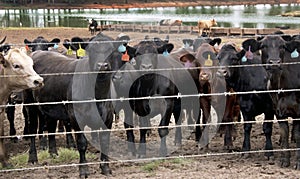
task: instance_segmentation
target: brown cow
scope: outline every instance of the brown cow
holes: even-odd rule
[[[217,23],[215,19],[211,19],[213,20],[199,20],[198,22],[199,36],[203,36],[202,35],[205,29],[206,32],[206,36],[207,35],[209,36],[211,32],[211,27],[218,25],[217,24]]]
[[[26,52],[16,48],[17,49],[12,49],[8,50],[5,56],[0,53],[0,82],[1,86],[0,91],[0,105],[6,105],[9,95],[13,92],[31,88],[37,88],[43,86],[43,78],[36,73],[33,68],[33,61],[26,53]],[[7,166],[7,157],[3,143],[3,139],[0,139],[0,161],[4,167]],[[2,107],[0,109],[0,136],[4,136],[4,128],[3,123],[5,116],[4,109],[6,108]]]

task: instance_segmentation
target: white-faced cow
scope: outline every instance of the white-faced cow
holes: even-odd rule
[[[211,27],[216,26],[217,26],[217,23],[215,19],[211,19],[213,20],[199,20],[198,22],[198,26],[197,24],[199,32],[199,36],[202,36],[205,29],[206,33],[206,34],[203,35],[208,35],[208,37],[211,33]]]
[[[46,51],[37,51],[32,54],[34,62],[34,67],[36,71],[42,74],[47,73],[77,73],[72,75],[45,76],[45,86],[40,90],[31,94],[34,100],[40,102],[57,102],[66,100],[71,101],[81,101],[95,99],[111,99],[110,94],[111,70],[117,70],[122,64],[121,57],[121,53],[116,51],[121,43],[101,33],[94,37],[86,48],[87,56],[81,59],[71,59],[58,53]],[[50,133],[55,132],[57,120],[71,120],[72,127],[76,131],[83,130],[83,127],[87,126],[94,130],[97,129],[111,129],[112,125],[114,110],[111,101],[106,102],[78,103],[71,104],[43,105],[39,106],[39,111],[43,113],[47,122],[47,126]],[[108,163],[104,163],[108,160],[110,131],[100,131],[101,154],[100,157],[102,162],[100,166],[102,173],[106,175],[111,173]],[[83,133],[76,133],[77,148],[80,155],[80,162],[79,171],[81,177],[87,177],[89,174],[88,166],[83,164],[86,163],[85,153],[87,149],[87,140]],[[29,162],[33,163],[37,162],[37,156],[34,138],[32,138],[29,156]],[[33,133],[36,126],[36,119],[37,109],[29,106],[31,111],[29,114],[31,128]],[[49,137],[49,152],[52,154],[57,154],[54,134]],[[85,72],[93,72],[88,74]]]
[[[269,76],[268,89],[273,90],[292,90],[300,88],[300,81],[298,77],[300,74],[300,67],[299,63],[300,59],[299,55],[300,49],[300,41],[298,40],[299,36],[292,37],[288,35],[280,34],[282,35],[270,35],[251,41],[250,45],[252,46],[254,51],[261,50],[263,63],[268,64],[266,67]],[[274,108],[277,119],[279,119],[280,133],[280,143],[282,149],[289,149],[289,126],[288,121],[283,120],[289,117],[296,119],[300,117],[299,92],[295,91],[289,92],[271,93]],[[296,160],[296,169],[300,170],[300,122],[296,120],[293,123],[293,128],[292,132],[294,136],[294,140],[296,141]],[[288,167],[290,164],[290,151],[281,151],[280,163],[281,167]],[[289,63],[295,63],[293,64],[287,64]]]
[[[15,91],[19,91],[30,88],[35,89],[41,87],[43,84],[43,78],[36,73],[33,68],[33,62],[31,58],[22,50],[15,48],[7,51],[6,55],[0,54],[0,76],[1,74],[0,81],[1,85],[0,92],[0,105],[6,105],[7,101],[10,94]],[[3,166],[7,166],[7,156],[5,151],[5,147],[3,145],[3,139],[0,139],[0,160]],[[5,116],[4,115],[4,108],[0,108],[0,113],[1,117],[0,122],[0,135],[3,136],[4,132],[3,124]]]

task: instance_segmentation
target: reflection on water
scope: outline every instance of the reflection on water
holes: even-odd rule
[[[277,26],[289,26],[292,28],[300,28],[299,18],[293,17],[281,17],[280,14],[296,10],[300,10],[299,4],[282,4],[280,5],[265,5],[213,6],[181,7],[173,8],[169,7],[151,8],[112,9],[40,9],[22,9],[0,10],[0,27],[57,27],[61,26],[66,27],[87,27],[87,19],[93,18],[103,24],[110,24],[131,23],[156,25],[163,18],[178,19],[182,19],[184,25],[196,25],[199,19],[209,19],[216,18],[219,27],[225,27],[263,28],[271,28]]]

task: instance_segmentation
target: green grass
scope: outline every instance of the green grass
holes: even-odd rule
[[[148,172],[152,172],[156,171],[159,167],[167,167],[174,168],[178,167],[178,168],[183,165],[189,163],[193,162],[192,161],[191,159],[177,158],[173,158],[175,159],[165,160],[157,160],[147,163],[141,167],[142,170]]]
[[[49,151],[39,151],[38,153],[38,157],[39,163],[44,164],[42,163],[47,163],[47,165],[52,165],[62,163],[60,164],[64,164],[72,162],[79,162],[79,154],[77,150],[64,148],[59,148],[58,151],[58,156],[53,156],[52,158],[48,152]],[[28,153],[24,153],[12,157],[9,159],[9,163],[14,167],[11,168],[18,168],[27,167],[28,163]],[[87,160],[95,160],[99,157],[95,154],[87,152],[86,155]],[[0,167],[0,169],[5,169],[1,167]]]

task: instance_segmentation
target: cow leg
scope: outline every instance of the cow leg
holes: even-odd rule
[[[109,149],[110,135],[110,131],[101,131],[100,134],[100,138],[101,152],[100,161],[101,161],[100,165],[101,171],[102,174],[107,175],[112,174],[112,172],[110,168],[109,169],[109,164],[107,163],[109,159],[108,158]],[[111,129],[110,127],[109,129]]]
[[[83,164],[87,162],[85,154],[87,149],[87,140],[84,135],[85,134],[80,133],[76,133],[76,137],[77,147],[79,153],[79,157],[80,157],[79,163],[82,164],[82,165],[79,165],[79,170],[80,178],[82,177],[87,178],[90,173],[88,167],[88,165],[83,165]]]
[[[289,147],[289,141],[288,143],[289,137],[289,126],[287,121],[281,121],[280,123],[279,121],[280,131],[280,145],[282,149],[288,149]],[[290,151],[282,151],[281,153],[280,166],[282,167],[286,167],[290,166]]]
[[[174,106],[174,100],[172,99],[165,99],[167,107],[165,113],[160,122],[160,124],[159,126],[168,126],[170,122],[171,117]],[[161,141],[160,148],[160,156],[163,157],[167,156],[167,151],[166,138],[169,132],[169,130],[167,127],[165,128],[159,128],[158,131]]]
[[[37,134],[38,121],[37,110],[38,112],[37,106],[29,106],[25,108],[27,108],[29,123],[29,134]],[[38,162],[36,146],[35,141],[35,136],[30,136],[30,145],[29,154],[28,163],[29,163],[33,164]]]
[[[46,131],[48,131],[47,124],[47,122],[44,115],[40,112],[39,113],[39,119],[38,134],[40,134],[39,138],[39,142],[40,144],[39,148],[42,150],[46,150],[48,146],[47,142],[48,144],[47,137],[42,135],[41,134],[42,134]]]
[[[62,121],[62,122],[65,127],[66,133],[67,131],[66,138],[67,144],[67,148],[76,148],[75,140],[74,140],[73,136],[70,132],[72,131],[72,127],[70,121],[65,119]]]
[[[10,136],[16,135],[15,124],[14,126],[15,110],[15,106],[10,106],[6,107],[6,110],[7,118],[9,122],[10,128],[10,133],[9,131]],[[10,141],[17,142],[17,138],[15,137],[10,139],[12,140]]]
[[[296,142],[296,148],[298,148],[298,150],[296,152],[296,164],[295,168],[296,170],[300,170],[300,149],[299,151],[300,145],[300,122],[298,121],[294,121],[293,124],[294,139]]]
[[[201,114],[201,112],[203,111],[199,110],[199,116],[197,118],[196,125],[195,140],[197,143],[199,142],[202,135],[202,132],[200,124]]]
[[[201,97],[200,100],[200,108],[202,109],[203,115],[203,124],[207,124],[208,121],[210,116],[211,104],[209,98],[205,97]],[[208,126],[204,126],[203,128],[203,132],[204,132],[201,137],[202,139],[202,141],[199,137],[199,147],[204,148],[208,148],[209,139],[208,138],[208,132],[210,127]]]
[[[138,158],[145,158],[146,154],[146,136],[148,129],[140,129],[140,140],[138,152]],[[140,127],[145,128],[143,127],[147,127],[149,126],[147,120],[151,120],[146,117],[140,117]]]
[[[110,136],[110,131],[101,131],[100,134],[100,146],[101,151],[100,158],[101,164],[100,162],[101,173],[105,175],[109,175],[113,173],[109,167],[109,164],[107,163],[109,160],[108,156],[109,152]],[[112,128],[113,118],[113,110],[107,110],[107,115],[106,115],[105,126],[101,128],[103,129],[110,129]]]
[[[25,106],[22,107],[22,111],[24,118],[24,125],[23,134],[25,135],[29,134],[29,120],[27,111]]]
[[[48,135],[49,149],[50,156],[57,156],[58,154],[56,146],[55,134],[50,134],[52,135]],[[48,123],[47,121],[48,132],[50,133],[54,133],[56,132],[57,124],[57,120],[51,119],[47,119]]]
[[[175,119],[176,126],[175,131],[175,142],[174,140],[175,146],[177,145],[180,146],[182,145],[182,133],[181,129],[182,119],[180,118],[181,108],[181,104],[180,100],[177,100],[176,98],[173,110],[173,115]]]
[[[224,143],[224,149],[227,150],[231,151],[233,148],[233,142],[232,137],[233,125],[231,124],[227,124],[223,127],[225,128]]]
[[[2,165],[2,167],[7,167],[10,165],[7,162],[8,159],[6,153],[5,147],[3,141],[4,143],[4,139],[2,137],[0,140],[0,161]],[[4,120],[0,121],[0,136],[4,136],[4,121],[2,121]],[[4,119],[4,110],[3,112],[1,108],[0,110],[0,119]]]
[[[251,147],[250,140],[251,131],[252,127],[252,123],[245,123],[244,126],[244,138],[242,150],[244,152],[250,151]],[[250,156],[250,154],[248,153],[246,153],[242,155],[246,158],[249,158]],[[250,121],[248,117],[248,115],[244,115],[244,118],[246,122],[249,121]],[[251,120],[254,117],[250,117]]]
[[[128,130],[126,130],[127,141],[128,151],[129,155],[134,156],[136,156],[136,152],[135,139],[134,133],[132,129]],[[132,128],[134,127],[133,118],[132,111],[130,107],[126,106],[125,105],[124,112],[125,117],[124,120],[124,127],[125,129]],[[127,109],[128,108],[130,109]]]
[[[263,149],[268,150],[272,150],[269,152],[265,152],[264,156],[269,160],[269,159],[271,159],[269,158],[274,156],[274,153],[272,152],[273,148],[271,136],[272,136],[272,129],[273,123],[271,122],[264,122],[263,125],[263,129],[266,140],[265,144],[265,148]],[[269,120],[273,118],[267,118],[264,120]]]

